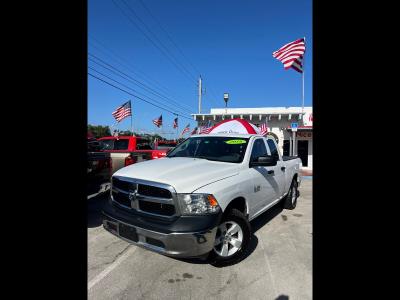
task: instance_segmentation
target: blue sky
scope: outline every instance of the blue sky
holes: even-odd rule
[[[272,57],[272,53],[283,45],[298,38],[306,36],[305,73],[305,106],[312,106],[312,1],[218,0],[205,0],[201,1],[185,0],[88,0],[88,51],[90,55],[89,66],[136,91],[121,87],[152,102],[157,101],[172,110],[190,118],[189,111],[197,113],[198,107],[197,85],[195,81],[200,72],[206,92],[203,96],[202,112],[209,112],[211,107],[224,107],[223,93],[228,92],[230,96],[229,107],[301,106],[302,75],[291,69],[284,70],[283,65]],[[151,122],[162,113],[165,132],[172,132],[172,122],[175,116],[169,112],[164,111],[88,76],[88,123],[98,125],[113,125],[114,121],[111,113],[119,105],[131,98],[132,102],[134,130],[161,132]],[[121,11],[116,4],[157,44],[161,41],[164,54],[149,41],[144,34],[135,27]],[[179,117],[180,131],[189,123],[194,128],[194,121]],[[117,127],[122,130],[130,128],[130,119],[126,118]],[[100,62],[94,56],[109,64],[107,70],[92,61]],[[128,80],[117,76],[114,67],[128,75]],[[89,68],[89,72],[114,84],[118,85]],[[171,53],[180,70],[165,56]],[[167,32],[179,49],[170,41],[163,29]],[[125,6],[124,2],[128,3],[130,10]],[[147,31],[146,26],[155,36]],[[151,14],[145,9],[143,2]]]

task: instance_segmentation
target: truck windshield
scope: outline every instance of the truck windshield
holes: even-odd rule
[[[206,136],[202,137],[197,137],[189,138],[174,149],[166,157],[187,157],[200,158],[209,160],[233,163],[242,163],[248,143],[249,138],[227,137],[217,137]]]

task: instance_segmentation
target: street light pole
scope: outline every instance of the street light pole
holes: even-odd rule
[[[227,114],[227,105],[229,98],[229,94],[228,93],[224,93],[225,108],[225,114]]]
[[[201,114],[201,109],[202,93],[202,80],[201,76],[199,76],[198,91],[198,113]]]

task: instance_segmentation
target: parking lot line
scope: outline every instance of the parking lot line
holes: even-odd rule
[[[272,284],[274,294],[277,295],[277,290],[274,277],[272,271],[268,257],[268,256],[264,247],[263,242],[261,238],[262,237],[258,237],[259,241],[260,241],[260,245],[262,249],[265,261],[268,269],[268,273],[269,273]]]
[[[88,283],[88,290],[89,290],[99,282],[103,279],[118,266],[132,254],[137,250],[137,247],[129,245],[128,248],[125,253],[124,253],[120,256],[111,264],[94,278]]]

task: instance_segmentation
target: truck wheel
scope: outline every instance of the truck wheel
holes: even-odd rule
[[[294,178],[287,194],[284,199],[283,203],[283,207],[286,209],[292,210],[293,209],[296,207],[298,194],[298,184],[296,180]]]
[[[249,222],[243,213],[236,209],[232,209],[223,217],[219,226],[218,227],[213,250],[210,253],[209,259],[211,260],[211,263],[217,266],[222,266],[234,264],[243,259],[247,252],[250,244],[251,230]]]

